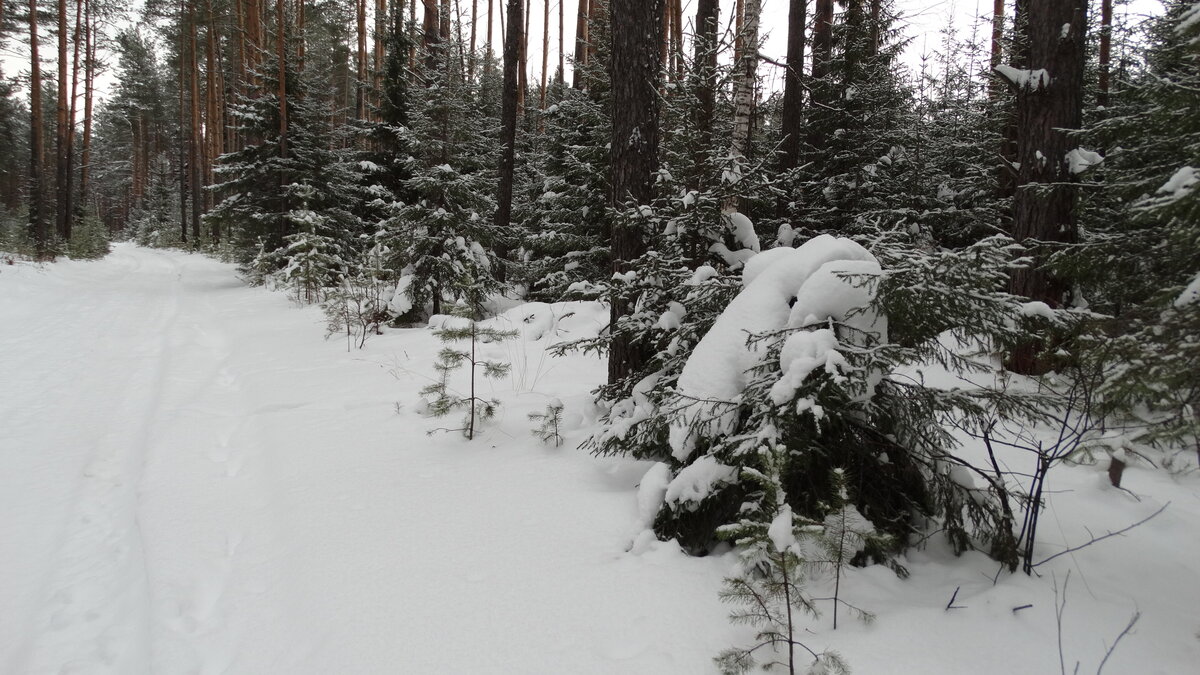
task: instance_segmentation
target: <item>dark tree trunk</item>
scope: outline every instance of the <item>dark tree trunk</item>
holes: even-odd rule
[[[805,44],[805,30],[807,22],[807,0],[790,0],[785,81],[782,109],[782,140],[780,160],[780,169],[785,171],[796,167],[799,161],[800,147],[803,125],[803,76]]]
[[[66,0],[58,0],[57,6],[58,18],[58,64],[56,132],[56,219],[58,236],[65,242],[70,239],[71,233],[70,194],[70,160],[71,154],[68,115],[69,100],[68,83],[68,33]]]
[[[699,0],[696,11],[694,47],[695,77],[695,95],[697,100],[696,115],[696,129],[699,136],[697,145],[700,156],[695,158],[698,167],[703,166],[706,154],[713,146],[713,126],[715,114],[715,99],[717,84],[717,75],[718,25],[720,18],[719,0]]]
[[[576,89],[582,89],[585,83],[583,70],[587,62],[588,29],[589,5],[589,0],[579,0],[578,8],[574,60],[572,82],[572,87]]]
[[[80,195],[81,201],[86,204],[88,199],[91,153],[92,124],[95,78],[96,41],[94,35],[95,21],[92,14],[90,0],[85,0],[84,6],[85,22],[85,53],[84,116],[83,123],[84,127],[81,150]]]
[[[1028,16],[1024,23],[1029,54],[1027,77],[1017,83],[1016,113],[1018,174],[1014,205],[1013,238],[1018,241],[1073,242],[1076,234],[1076,188],[1065,155],[1075,145],[1068,136],[1068,131],[1081,126],[1083,81],[1086,41],[1086,0],[1063,0],[1059,2],[1031,2],[1027,8]],[[1070,289],[1067,280],[1052,275],[1042,267],[1043,260],[1038,260],[1032,268],[1016,271],[1009,287],[1014,294],[1060,308],[1068,301]],[[1010,361],[1011,370],[1022,373],[1036,373],[1044,368],[1032,346],[1026,345],[1014,351]]]
[[[812,62],[810,102],[813,106],[827,105],[831,103],[828,99],[833,86],[827,80],[831,74],[832,48],[833,0],[816,0],[812,39]],[[824,140],[818,131],[814,130],[808,134],[808,144],[815,148],[824,146]]]
[[[641,205],[649,204],[652,200],[654,175],[658,167],[659,130],[658,125],[657,88],[661,65],[659,47],[662,28],[662,0],[612,0],[609,7],[612,44],[609,68],[612,91],[611,189],[610,204],[616,211],[631,203]],[[646,252],[643,234],[636,224],[618,216],[612,226],[612,253],[614,272],[625,272],[630,263]],[[609,355],[608,382],[614,383],[641,369],[649,356],[645,346],[634,343],[624,336],[614,333]],[[624,300],[613,299],[610,312],[611,328],[631,309]]]
[[[30,227],[38,257],[46,255],[48,236],[46,217],[46,207],[44,199],[43,170],[45,158],[44,123],[42,109],[42,83],[40,63],[37,18],[37,0],[29,0],[29,16],[31,59],[30,124],[30,168],[29,181]]]
[[[195,9],[195,2],[190,2],[189,7],[188,44],[190,100],[189,151],[189,177],[191,185],[192,202],[191,207],[191,228],[194,247],[200,244],[200,224],[204,200],[202,186],[202,175],[205,163],[200,108],[199,68],[197,36],[198,24]]]
[[[495,222],[498,235],[502,240],[507,237],[511,224],[511,213],[513,192],[518,93],[518,64],[520,45],[523,40],[521,22],[512,18],[521,16],[523,0],[508,0],[509,19],[504,44],[502,116],[501,121],[501,136],[502,150],[499,163],[499,184]],[[497,253],[503,258],[507,252],[500,249]],[[501,278],[505,268],[501,266]]]
[[[1099,67],[1097,104],[1102,107],[1106,107],[1109,102],[1112,23],[1112,0],[1102,0],[1101,7],[1101,28],[1098,59]]]
[[[1003,52],[1003,36],[1005,0],[994,0],[994,4],[992,18],[990,52],[990,65],[993,70],[1002,63]],[[1000,81],[994,77],[989,83],[989,99],[993,101],[999,99],[1000,89]]]

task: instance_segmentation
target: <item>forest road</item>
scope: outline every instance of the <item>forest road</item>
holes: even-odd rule
[[[244,288],[227,266],[202,257],[120,245],[103,261],[61,263],[0,296],[0,551],[0,673],[204,673],[225,671],[243,628],[251,622],[269,622],[276,634],[287,629],[278,575],[270,574],[270,557],[279,555],[260,459],[246,457],[255,449],[253,419],[230,365],[234,347],[219,314],[224,295]]]

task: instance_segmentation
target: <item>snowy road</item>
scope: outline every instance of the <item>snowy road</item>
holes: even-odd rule
[[[724,611],[715,598],[725,562],[682,559],[670,550],[623,557],[632,515],[631,489],[641,469],[544,447],[529,439],[524,414],[559,392],[515,394],[510,416],[474,444],[446,435],[426,437],[430,422],[406,411],[438,347],[426,331],[400,331],[349,355],[337,340],[325,341],[318,311],[295,309],[282,295],[244,287],[230,266],[197,256],[120,245],[105,261],[0,269],[0,627],[0,673],[217,673],[698,672],[709,667],[713,645],[722,641]],[[697,625],[662,620],[670,615],[707,617]]]

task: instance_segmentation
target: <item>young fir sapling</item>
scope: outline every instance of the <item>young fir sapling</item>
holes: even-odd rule
[[[453,323],[435,331],[435,335],[445,344],[434,367],[440,375],[439,380],[421,390],[421,395],[432,397],[428,404],[430,414],[440,417],[459,409],[466,409],[463,427],[452,431],[461,431],[468,440],[473,440],[477,423],[494,417],[499,404],[498,399],[481,397],[477,393],[477,370],[483,368],[483,377],[495,379],[505,376],[510,368],[510,364],[486,359],[479,354],[478,347],[481,341],[493,342],[513,337],[518,333],[511,330],[503,330],[481,325],[475,320],[466,316],[468,311],[465,305],[455,306],[455,314],[466,320]],[[452,391],[448,383],[450,374],[464,365],[469,366],[469,396],[463,397]],[[458,349],[449,345],[459,341],[469,341],[469,349]]]
[[[540,412],[528,413],[528,419],[538,424],[532,429],[532,433],[544,443],[553,442],[556,447],[561,447],[564,440],[561,432],[563,421],[562,416],[564,405],[560,399],[554,398],[549,401],[544,411]]]

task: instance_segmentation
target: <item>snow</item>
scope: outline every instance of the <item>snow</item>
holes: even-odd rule
[[[793,515],[791,508],[785,504],[773,520],[768,529],[768,534],[777,552],[783,552],[788,551],[798,543],[795,537]]]
[[[1197,274],[1174,301],[1173,305],[1180,308],[1200,302],[1200,274]]]
[[[737,468],[720,463],[715,457],[705,455],[681,470],[667,487],[664,498],[667,503],[676,504],[698,503],[707,497],[715,487],[732,482],[737,474]]]
[[[577,353],[538,361],[551,342],[608,323],[602,306],[589,303],[513,306],[503,315],[526,331],[523,339],[481,346],[497,356],[525,351],[525,373],[484,385],[503,405],[475,441],[426,431],[443,423],[412,410],[442,345],[427,328],[389,329],[350,354],[338,340],[324,341],[324,319],[316,307],[297,309],[284,294],[244,286],[232,266],[190,254],[119,245],[104,261],[0,264],[0,673],[287,675],[409,673],[696,675],[715,672],[711,658],[725,647],[753,643],[755,628],[730,624],[717,592],[739,563],[732,552],[693,559],[645,530],[668,489],[666,464],[591,456],[573,449],[594,430],[598,413],[588,393],[606,378],[604,359]],[[801,619],[806,643],[842,653],[855,673],[943,675],[1060,672],[1055,587],[1067,598],[1060,628],[1066,669],[1092,673],[1135,610],[1142,618],[1112,653],[1103,672],[1163,675],[1192,672],[1199,659],[1200,474],[1171,474],[1129,452],[1122,492],[1108,485],[1104,464],[1062,465],[1051,473],[1036,561],[1169,508],[1140,527],[1051,561],[1032,576],[1009,574],[979,552],[956,556],[936,535],[902,557],[906,580],[880,565],[842,570],[839,597],[877,615],[871,626],[847,620],[832,631],[829,601],[817,601],[823,617]],[[781,269],[768,268],[743,293],[767,295],[770,284],[793,282],[769,321],[781,327],[788,321],[787,303],[819,248],[843,246],[830,237]],[[562,401],[566,441],[560,449],[535,441],[525,415]],[[674,486],[677,501],[726,479],[715,460]],[[805,581],[812,598],[833,597],[833,575],[814,570]],[[1018,471],[1032,469],[1030,455],[997,448],[999,462]],[[950,377],[927,366],[926,382]]]
[[[1186,195],[1200,180],[1200,170],[1189,166],[1185,166],[1177,170],[1168,181],[1157,190],[1158,194],[1168,193],[1172,199],[1178,199]]]
[[[760,242],[751,220],[743,214],[737,211],[730,211],[722,214],[728,228],[733,232],[734,240],[744,248],[757,252],[761,250]]]
[[[1066,155],[1066,160],[1069,170],[1073,174],[1080,174],[1095,166],[1101,164],[1104,160],[1103,156],[1096,152],[1087,150],[1082,148],[1076,148],[1069,151]]]
[[[1026,318],[1039,317],[1055,323],[1058,319],[1053,309],[1045,303],[1040,301],[1031,301],[1022,304],[1019,310],[1020,315]]]
[[[834,377],[836,381],[843,379],[841,372],[846,366],[845,358],[836,350],[838,341],[833,331],[828,329],[822,329],[810,332],[795,332],[786,339],[780,353],[780,364],[782,376],[772,387],[770,394],[772,401],[775,405],[781,406],[791,401],[802,384],[813,371],[821,369]],[[812,403],[808,402],[803,406],[806,410],[811,409]]]
[[[681,462],[690,456],[695,447],[695,432],[698,425],[704,426],[710,434],[729,434],[735,426],[737,417],[736,403],[748,381],[748,372],[760,359],[764,344],[747,347],[748,336],[779,330],[786,325],[791,311],[789,303],[805,281],[825,263],[836,260],[874,261],[873,256],[858,244],[848,239],[820,235],[795,248],[775,248],[756,255],[744,275],[745,288],[729,305],[694,349],[678,380],[677,392],[688,403],[670,430],[670,443],[674,457]],[[760,265],[754,261],[767,255],[766,262]]]
[[[994,67],[995,71],[1019,89],[1027,88],[1031,91],[1036,91],[1041,88],[1048,87],[1052,81],[1046,69],[1019,69],[1005,64],[1001,64]]]

